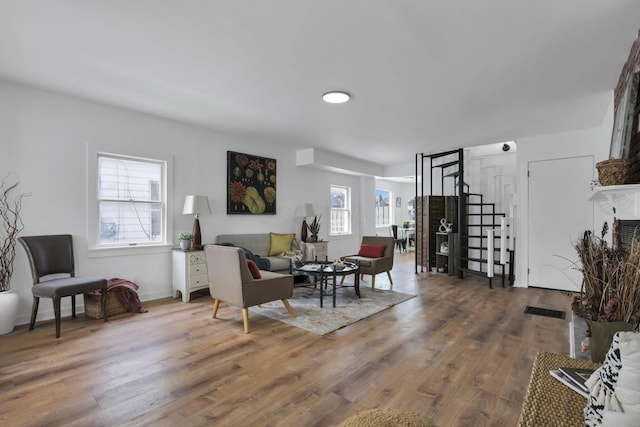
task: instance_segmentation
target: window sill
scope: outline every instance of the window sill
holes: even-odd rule
[[[331,234],[329,235],[330,239],[336,239],[340,240],[341,239],[345,239],[349,238],[353,236],[353,233],[343,233],[341,234]]]
[[[88,258],[94,258],[111,257],[126,256],[148,254],[169,253],[173,246],[169,244],[164,244],[160,245],[139,245],[123,246],[103,248],[90,248],[88,252]]]

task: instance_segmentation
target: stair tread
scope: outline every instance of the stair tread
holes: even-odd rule
[[[484,224],[466,224],[467,227],[476,227],[480,226],[485,227],[499,227],[502,225],[498,223],[491,224],[487,223],[482,223]]]
[[[480,258],[462,257],[461,255],[460,259],[469,261],[483,263],[487,263],[487,260],[485,259]],[[503,265],[499,263],[499,261],[494,259],[493,265]],[[505,263],[506,266],[509,263]]]
[[[465,249],[465,248],[469,250],[488,250],[488,248],[487,247],[473,246],[464,246],[463,244],[462,248]],[[494,251],[500,251],[500,248],[498,247],[494,247]],[[509,252],[509,250],[507,247],[506,251]]]
[[[423,157],[436,158],[444,157],[445,156],[455,154],[459,154],[459,150],[453,150],[449,151],[440,153],[427,155],[423,155]]]
[[[445,163],[438,165],[433,165],[434,169],[436,167],[439,167],[443,169],[449,167],[459,164],[459,161],[457,160],[455,161],[453,161]],[[458,174],[459,173],[458,171],[454,172],[454,173]]]
[[[488,278],[487,273],[471,269],[465,268],[460,268],[460,270],[461,270],[468,273],[477,275]],[[507,277],[501,274],[494,273],[494,276],[491,278],[495,278],[502,279],[500,278],[505,278]]]
[[[506,217],[506,215],[505,213],[493,212],[468,212],[464,214],[468,216],[489,216]]]

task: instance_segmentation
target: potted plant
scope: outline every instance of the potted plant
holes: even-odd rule
[[[621,245],[609,246],[605,238],[609,226],[605,222],[601,236],[596,236],[592,231],[585,231],[582,237],[575,245],[581,264],[583,279],[580,294],[574,297],[572,308],[575,313],[586,320],[589,328],[591,357],[593,362],[602,362],[611,344],[613,334],[620,330],[632,330],[637,328],[640,318],[640,241],[634,238],[629,246]]]
[[[25,194],[20,194],[10,199],[12,191],[16,189],[18,183],[11,185],[5,185],[6,176],[0,183],[0,221],[2,225],[0,228],[0,334],[4,334],[12,332],[15,326],[17,316],[19,299],[18,295],[10,292],[10,282],[13,271],[13,264],[16,253],[17,236],[24,227],[20,215],[22,204],[22,200]]]
[[[180,242],[180,245],[181,249],[185,251],[190,249],[191,247],[191,243],[193,238],[193,234],[189,232],[181,232],[178,234],[178,238]]]
[[[318,239],[318,235],[320,228],[320,217],[322,216],[314,216],[314,220],[310,223],[312,224],[307,224],[307,228],[308,228],[312,236],[308,238],[308,241],[313,242],[317,241]]]

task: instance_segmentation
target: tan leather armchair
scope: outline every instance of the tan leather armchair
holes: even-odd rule
[[[242,248],[213,245],[206,245],[204,248],[207,266],[210,293],[214,301],[212,317],[215,318],[221,301],[237,306],[242,308],[244,328],[244,333],[249,333],[248,307],[280,299],[292,317],[296,317],[294,312],[287,300],[293,294],[293,276],[260,270],[261,279],[254,279],[247,265],[246,259]]]
[[[362,244],[377,245],[385,245],[385,248],[383,256],[379,258],[373,258],[356,255],[350,255],[345,257],[345,261],[358,263],[360,267],[361,279],[366,274],[372,276],[371,282],[372,284],[372,288],[375,288],[375,276],[380,273],[386,272],[392,287],[393,283],[390,273],[393,267],[395,240],[393,236],[363,236],[362,240]],[[345,280],[343,276],[342,281]]]

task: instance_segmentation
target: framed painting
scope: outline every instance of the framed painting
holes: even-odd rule
[[[276,214],[276,160],[269,158],[231,151],[227,151],[227,214]]]
[[[633,126],[635,107],[637,102],[640,85],[640,73],[633,74],[628,83],[620,103],[615,110],[611,144],[610,147],[610,158],[614,159],[627,158],[629,157],[630,146],[633,133]]]

